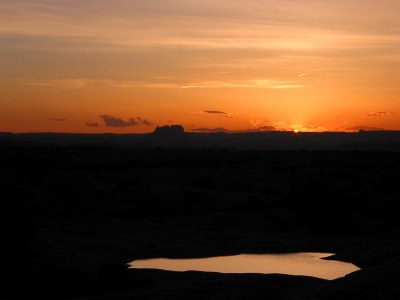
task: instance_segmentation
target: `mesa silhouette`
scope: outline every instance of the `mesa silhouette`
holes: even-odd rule
[[[302,132],[296,133],[289,131],[250,132],[228,133],[221,132],[211,133],[185,132],[181,125],[168,125],[155,128],[154,133],[140,134],[113,134],[109,133],[99,134],[51,133],[12,133],[8,132],[0,133],[0,143],[5,144],[16,143],[20,145],[32,146],[47,145],[109,145],[140,148],[152,148],[152,147],[206,149],[224,148],[226,149],[253,150],[384,150],[395,151],[400,150],[400,131],[361,131],[352,133],[342,132]]]

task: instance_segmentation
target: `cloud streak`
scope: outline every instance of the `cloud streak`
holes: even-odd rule
[[[381,131],[386,129],[383,128],[367,126],[356,126],[352,127],[346,128],[346,130],[351,131]]]
[[[219,81],[207,81],[180,85],[180,88],[187,89],[193,89],[198,88],[196,89],[207,88],[247,88],[270,89],[281,89],[304,88],[308,86],[304,85],[298,84],[288,81],[283,81],[275,79],[253,79],[251,80],[241,80]]]
[[[378,111],[380,112],[372,112],[365,115],[363,116],[370,117],[383,117],[388,116],[396,114],[395,113],[383,111]]]
[[[230,130],[222,127],[212,128],[203,127],[197,128],[192,128],[191,131],[194,132],[213,133],[239,133],[258,132],[265,132],[276,131],[277,129],[273,126],[260,126],[262,127],[239,130]]]
[[[337,33],[348,31],[354,35],[367,35],[385,32],[386,26],[380,22],[391,18],[393,23],[391,32],[398,32],[395,11],[400,9],[400,5],[394,1],[378,6],[378,1],[363,1],[364,14],[357,9],[361,0],[337,1],[330,0],[320,1],[311,0],[303,1],[286,0],[284,5],[279,0],[259,1],[254,0],[233,2],[226,0],[215,1],[205,0],[201,2],[193,0],[147,1],[126,1],[116,0],[112,2],[104,0],[90,1],[81,1],[71,6],[70,1],[64,0],[55,1],[39,0],[33,4],[27,1],[3,0],[0,5],[0,19],[5,20],[8,26],[3,26],[1,31],[42,36],[95,39],[103,38],[103,44],[118,47],[134,47],[141,44],[148,45],[167,45],[172,46],[250,48],[259,47],[294,48],[298,49],[338,45],[337,40],[347,35]],[[380,12],[372,18],[365,18],[365,11]],[[147,22],[151,17],[157,19],[157,22]],[[96,22],[98,16],[102,16],[102,22]],[[348,38],[350,43],[356,40]],[[310,15],[310,8],[315,13]]]
[[[272,131],[276,130],[276,127],[271,125],[264,125],[266,126],[261,126],[257,128],[258,130],[265,131]]]
[[[310,86],[298,84],[293,82],[274,79],[262,79],[240,80],[216,81],[205,81],[181,83],[173,82],[155,83],[151,81],[137,81],[119,80],[107,79],[85,78],[73,78],[69,79],[14,79],[2,81],[3,84],[20,84],[34,86],[52,87],[73,88],[77,89],[90,86],[106,86],[123,89],[136,88],[161,88],[196,89],[213,88],[211,89],[226,88],[247,88],[270,89],[284,89],[305,88]]]
[[[87,127],[99,127],[99,123],[94,121],[88,121],[86,124]]]
[[[227,113],[225,112],[213,110],[206,110],[208,111],[204,111],[204,113],[211,114],[222,114],[226,115]]]
[[[225,133],[229,132],[229,130],[225,128],[221,127],[213,128],[200,127],[202,128],[192,128],[191,131],[196,132],[213,133]]]

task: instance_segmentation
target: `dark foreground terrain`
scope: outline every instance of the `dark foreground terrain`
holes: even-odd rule
[[[0,146],[1,247],[2,261],[0,271],[3,279],[0,290],[0,299],[302,299],[400,299],[400,152],[258,151],[154,149],[139,149],[105,146],[20,146],[11,144]],[[336,259],[352,262],[363,269],[340,279],[329,281],[309,277],[278,275],[234,275],[194,272],[181,273],[152,270],[127,270],[126,263],[137,258],[166,257],[203,257],[226,254],[292,252],[298,251],[327,252],[337,253]]]

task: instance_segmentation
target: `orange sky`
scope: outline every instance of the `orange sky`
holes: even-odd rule
[[[1,0],[0,5],[0,131],[26,132],[39,131],[70,132],[150,132],[158,125],[181,124],[189,131],[226,130],[234,131],[249,130],[349,131],[364,128],[400,129],[400,3],[396,0],[224,0],[217,1],[203,0],[83,0],[79,1],[67,0]]]

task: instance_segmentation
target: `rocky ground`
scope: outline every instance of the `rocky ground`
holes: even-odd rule
[[[25,299],[30,296],[45,299],[309,299],[398,299],[400,295],[400,249],[399,236],[400,188],[397,177],[400,172],[400,152],[278,152],[256,151],[136,149],[112,147],[32,147],[8,146],[0,148],[1,229],[3,261],[1,271],[6,278],[0,296],[4,299]],[[343,278],[332,281],[300,276],[247,274],[241,275],[194,272],[177,273],[158,270],[128,270],[126,263],[138,258],[165,257],[202,257],[246,253],[271,253],[300,251],[338,253],[333,258],[354,263],[362,269]]]

